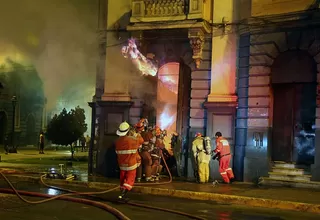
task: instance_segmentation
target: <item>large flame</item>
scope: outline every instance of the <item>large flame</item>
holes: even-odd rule
[[[143,75],[147,75],[156,76],[158,69],[152,62],[152,61],[148,59],[139,51],[133,38],[132,38],[128,40],[128,45],[122,47],[122,53],[125,58],[130,58],[137,69],[139,69]]]
[[[159,123],[159,127],[163,130],[168,129],[173,125],[176,119],[176,113],[171,112],[169,106],[165,106],[165,107],[160,115]]]

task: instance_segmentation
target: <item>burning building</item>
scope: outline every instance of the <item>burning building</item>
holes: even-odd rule
[[[112,147],[118,125],[125,120],[133,124],[141,117],[147,115],[149,119],[154,118],[155,123],[171,132],[176,131],[183,137],[182,146],[184,157],[183,167],[187,176],[193,176],[191,161],[190,145],[195,133],[200,132],[212,138],[216,131],[221,131],[232,145],[233,167],[237,180],[251,181],[261,176],[273,175],[272,166],[281,164],[285,167],[295,167],[297,163],[307,169],[311,167],[312,178],[320,181],[320,152],[318,140],[319,117],[317,88],[318,82],[317,71],[320,49],[320,30],[317,26],[317,8],[312,1],[295,0],[290,2],[282,0],[273,1],[261,0],[226,1],[178,0],[165,1],[159,0],[106,1],[100,0],[99,24],[100,50],[101,61],[98,65],[97,74],[96,95],[90,105],[92,109],[92,134],[95,138],[90,156],[91,162],[88,170],[108,176],[114,175],[114,154]],[[211,175],[215,178],[219,178],[217,162],[211,161]]]

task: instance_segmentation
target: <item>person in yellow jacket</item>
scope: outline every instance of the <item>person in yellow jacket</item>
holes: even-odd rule
[[[206,144],[206,139],[208,139],[207,137],[203,138],[201,133],[197,133],[194,140],[192,144],[192,151],[195,159],[196,169],[197,175],[199,179],[197,180],[201,183],[207,183],[209,180],[209,164],[211,157],[211,148],[210,144]]]

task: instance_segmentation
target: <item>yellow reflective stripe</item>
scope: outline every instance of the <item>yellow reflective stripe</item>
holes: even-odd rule
[[[138,151],[135,149],[133,150],[119,150],[115,152],[118,154],[134,154]]]
[[[124,183],[123,186],[125,186],[129,188],[130,189],[132,189],[132,186],[126,183]]]
[[[120,170],[128,171],[136,169],[138,166],[138,164],[136,164],[134,165],[129,167],[127,166],[119,166]]]
[[[223,146],[225,146],[229,145],[228,141],[226,140],[220,140],[220,144],[221,142]]]

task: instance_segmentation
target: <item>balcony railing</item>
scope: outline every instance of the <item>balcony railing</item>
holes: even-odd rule
[[[186,19],[186,1],[184,0],[136,0],[132,2],[132,17],[135,22],[139,22],[139,18],[142,21],[152,21],[175,20],[182,20]]]
[[[132,5],[132,13],[131,22],[141,22],[164,21],[172,21],[183,20],[187,19],[190,15],[195,14],[202,14],[203,10],[203,0],[133,0]],[[189,7],[190,4],[193,7]]]

